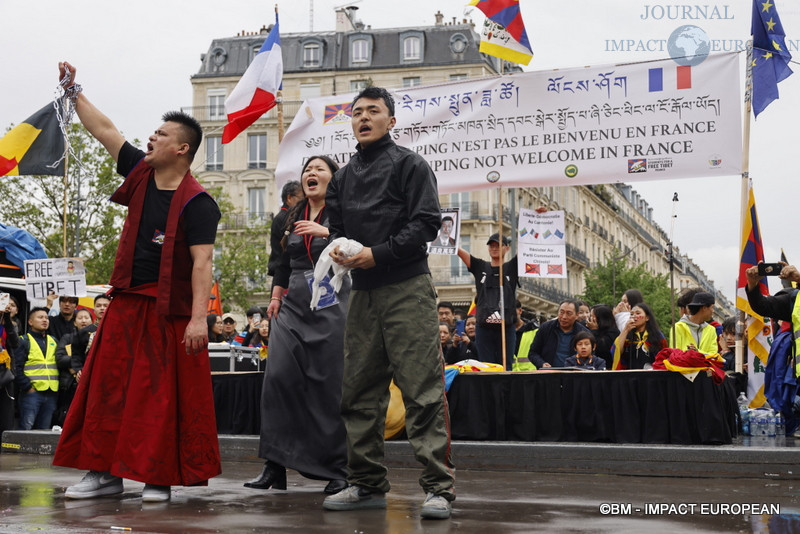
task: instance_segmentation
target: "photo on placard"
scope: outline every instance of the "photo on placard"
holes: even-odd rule
[[[428,244],[428,254],[454,255],[457,254],[460,232],[460,208],[445,208],[441,210],[441,226],[438,234],[434,240]]]

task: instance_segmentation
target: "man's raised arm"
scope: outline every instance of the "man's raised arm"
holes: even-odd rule
[[[110,119],[96,108],[82,93],[78,93],[76,100],[76,112],[81,122],[91,135],[97,139],[106,149],[115,161],[117,161],[120,150],[125,141],[125,139]],[[67,62],[59,63],[59,80],[63,79],[67,71],[71,74],[70,81],[67,87],[74,85],[76,74],[76,68]]]

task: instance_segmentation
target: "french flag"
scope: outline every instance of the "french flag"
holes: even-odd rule
[[[222,144],[228,143],[265,113],[276,105],[276,95],[282,84],[283,65],[279,32],[278,16],[276,12],[276,21],[266,40],[240,80],[224,103],[228,121],[223,131]]]
[[[677,90],[692,88],[692,83],[691,66],[675,66],[674,82]],[[648,73],[649,83],[649,92],[660,92],[664,90],[664,82],[665,76],[664,69],[660,68],[651,68]],[[667,77],[673,78],[673,75],[668,71]]]

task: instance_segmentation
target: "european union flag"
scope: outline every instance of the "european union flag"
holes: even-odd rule
[[[752,27],[753,45],[752,74],[752,107],[756,117],[762,111],[774,100],[779,98],[779,94],[777,84],[787,78],[793,72],[789,66],[791,55],[788,51],[785,42],[785,34],[773,0],[754,0],[753,5]]]

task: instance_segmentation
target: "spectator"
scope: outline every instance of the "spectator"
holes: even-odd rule
[[[84,327],[78,331],[72,344],[72,355],[71,362],[75,375],[76,382],[80,382],[82,371],[86,358],[99,325],[111,301],[110,297],[105,294],[101,294],[94,297],[94,305],[95,319],[94,323]]]
[[[577,332],[588,331],[586,327],[577,322],[578,303],[574,300],[565,300],[560,304],[557,318],[543,323],[539,329],[533,341],[529,356],[530,361],[539,369],[554,367],[564,367],[567,358],[572,355],[572,341]]]
[[[282,205],[278,213],[274,217],[271,224],[270,233],[270,240],[271,250],[268,263],[268,276],[274,276],[275,270],[280,262],[280,255],[282,251],[281,240],[283,239],[286,225],[286,219],[289,209],[303,199],[303,194],[300,182],[296,181],[288,181],[283,186],[281,193],[281,199]]]
[[[708,323],[713,315],[715,300],[711,294],[706,292],[697,292],[688,306],[689,314],[682,317],[674,326],[674,339],[670,333],[670,347],[686,351],[691,349],[706,354],[713,354],[718,352],[716,328]]]
[[[264,315],[261,308],[257,306],[253,306],[248,309],[246,313],[247,324],[243,330],[239,332],[233,343],[244,346],[250,346],[250,342],[253,335],[258,331],[262,318]]]
[[[226,342],[223,333],[223,321],[221,316],[212,313],[207,315],[208,338],[210,343],[217,343]]]
[[[439,318],[440,323],[443,322],[447,323],[451,330],[455,325],[455,321],[454,308],[452,302],[441,301],[437,306],[437,311]]]
[[[76,330],[74,322],[75,311],[79,302],[79,298],[72,296],[59,296],[59,303],[60,313],[50,319],[48,330],[48,334],[52,336],[54,339],[59,340],[67,333],[74,333]]]
[[[476,286],[476,308],[477,312],[476,341],[482,361],[503,364],[504,360],[502,352],[502,322],[505,318],[505,332],[506,348],[505,365],[507,369],[511,369],[516,345],[515,321],[516,288],[518,284],[517,255],[514,256],[507,262],[501,263],[510,249],[510,240],[503,235],[501,246],[499,234],[492,234],[487,242],[490,262],[474,257],[461,247],[457,253],[474,277]],[[504,310],[500,310],[500,289],[499,270],[502,263],[503,277]]]
[[[24,334],[24,325],[19,313],[20,308],[18,300],[12,295],[9,295],[10,299],[8,309],[7,307],[7,312],[9,315],[18,335]]]
[[[736,319],[735,317],[728,317],[722,322],[723,332],[718,338],[718,343],[719,351],[725,361],[724,371],[735,371],[735,361]]]
[[[616,325],[612,310],[609,306],[602,305],[592,307],[587,325],[592,333],[595,337],[597,345],[594,353],[605,360],[607,365],[613,361],[613,346],[616,339],[620,333]]]
[[[614,343],[614,357],[612,369],[616,370],[633,369],[651,369],[656,356],[659,351],[667,347],[667,342],[660,330],[655,317],[649,307],[644,303],[639,303],[631,309],[629,320]]]
[[[58,385],[58,372],[55,354],[57,343],[53,337],[47,334],[49,319],[47,308],[35,307],[28,313],[28,333],[22,338],[15,352],[15,380],[20,392],[19,406],[20,416],[20,426],[21,430],[42,429],[49,429],[57,405]]]
[[[447,354],[452,342],[452,334],[450,326],[447,322],[443,321],[439,323],[439,336],[441,347],[442,354],[445,355]]]
[[[587,327],[587,322],[589,318],[590,312],[591,310],[589,305],[584,301],[578,299],[578,322],[583,325]]]
[[[92,324],[93,320],[91,312],[86,308],[81,308],[75,311],[74,319],[75,331],[66,333],[59,341],[56,351],[56,359],[59,372],[59,381],[57,406],[52,424],[62,426],[70,404],[74,396],[77,383],[75,376],[77,372],[72,365],[73,351],[73,345],[81,329]]]
[[[270,324],[269,320],[265,316],[261,321],[257,329],[250,339],[249,347],[264,347],[268,346],[269,332]]]
[[[633,307],[644,300],[642,293],[637,289],[628,289],[623,295],[619,303],[614,307],[613,311],[618,330],[622,331],[630,319],[630,312]]]
[[[222,315],[223,327],[222,336],[224,342],[232,343],[236,337],[238,333],[236,329],[237,322],[234,317],[231,313],[226,313]]]
[[[680,316],[681,317],[688,315],[689,311],[688,306],[693,299],[696,294],[702,291],[702,289],[698,287],[688,288],[684,289],[678,297],[675,303],[679,310]]]
[[[291,468],[310,478],[329,481],[323,492],[334,495],[345,488],[347,458],[345,429],[341,411],[344,324],[350,291],[350,278],[345,276],[340,292],[334,293],[330,282],[322,281],[328,291],[314,311],[310,307],[312,295],[306,273],[313,270],[328,243],[329,231],[329,212],[326,208],[326,190],[338,165],[328,156],[313,156],[307,160],[302,170],[301,181],[305,198],[290,210],[286,226],[292,230],[285,240],[280,263],[276,269],[267,316],[272,322],[270,352],[263,378],[259,456],[266,460],[261,474],[243,485],[257,489],[287,489],[286,467]]]
[[[453,336],[452,344],[445,355],[445,360],[447,364],[453,364],[468,359],[480,360],[475,341],[476,320],[475,316],[468,316],[465,321],[464,334],[463,336],[455,332]]]
[[[582,331],[575,334],[573,341],[573,350],[575,354],[566,359],[565,366],[570,367],[576,367],[589,370],[606,370],[606,361],[602,358],[595,355],[596,341],[592,333],[588,331]]]
[[[8,376],[13,372],[14,362],[12,357],[19,345],[20,341],[18,331],[11,313],[12,304],[11,301],[5,311],[0,313],[0,376]],[[14,381],[10,380],[7,384],[0,385],[0,437],[4,431],[13,429],[14,409]]]
[[[427,243],[434,239],[442,221],[435,176],[426,161],[414,151],[396,145],[389,134],[395,123],[393,97],[383,88],[367,87],[355,99],[352,106],[352,128],[358,143],[355,154],[331,181],[327,200],[333,237],[347,237],[365,245],[362,251],[348,258],[335,249],[331,255],[336,263],[352,268],[353,290],[347,315],[342,410],[348,434],[348,480],[350,487],[325,499],[323,507],[330,510],[348,510],[386,507],[385,494],[390,487],[382,461],[384,422],[392,377],[403,394],[409,440],[416,458],[425,466],[420,481],[427,495],[421,510],[421,517],[443,519],[451,515],[450,501],[455,500],[453,467],[451,461],[442,360],[438,345],[436,302],[427,260]]]
[[[520,301],[516,299],[516,312],[515,335],[516,339],[515,348],[515,358],[519,356],[520,345],[522,340],[523,335],[527,332],[537,330],[538,326],[534,318],[526,322],[523,318],[523,308]]]

